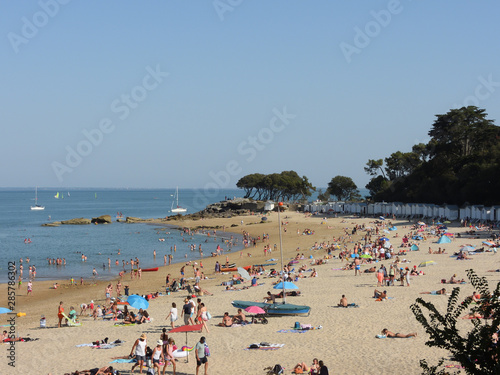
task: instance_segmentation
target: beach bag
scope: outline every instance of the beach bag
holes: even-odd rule
[[[210,352],[209,348],[207,344],[205,344],[204,351],[205,357],[209,357],[210,356]]]
[[[301,329],[301,325],[300,322],[295,322],[294,330],[295,329]]]
[[[210,320],[212,317],[210,313],[209,312],[208,310],[206,313],[207,320]]]

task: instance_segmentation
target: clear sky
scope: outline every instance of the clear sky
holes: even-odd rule
[[[361,189],[370,180],[363,169],[368,159],[384,158],[396,151],[410,151],[412,144],[429,141],[427,135],[436,115],[464,105],[478,105],[500,124],[500,3],[496,1],[385,1],[213,0],[201,1],[93,1],[43,0],[0,2],[0,125],[0,187],[86,187],[195,188],[234,187],[239,178],[250,173],[269,173],[293,170],[308,177],[314,186],[323,187],[336,175],[350,176]]]

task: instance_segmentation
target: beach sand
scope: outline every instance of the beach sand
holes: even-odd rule
[[[489,252],[473,256],[473,260],[458,261],[450,256],[464,244],[479,246],[486,237],[486,232],[481,239],[455,239],[451,244],[437,245],[435,236],[419,242],[420,250],[403,256],[411,262],[402,266],[412,266],[431,259],[437,264],[422,269],[426,275],[412,277],[410,287],[395,286],[385,287],[391,299],[379,303],[372,298],[377,282],[375,274],[364,274],[354,277],[354,271],[337,270],[345,264],[338,259],[329,259],[327,265],[309,266],[310,258],[299,262],[318,271],[318,277],[298,280],[301,296],[287,298],[287,302],[312,306],[310,316],[270,317],[268,325],[258,324],[229,328],[216,327],[224,313],[236,314],[236,309],[231,306],[231,300],[261,301],[277,279],[260,277],[258,282],[264,285],[239,291],[226,291],[221,283],[230,279],[230,274],[214,275],[215,260],[224,263],[227,256],[203,258],[204,271],[209,280],[203,280],[201,286],[215,295],[201,297],[213,317],[208,323],[209,333],[188,333],[188,346],[194,346],[203,334],[210,348],[209,374],[265,374],[264,368],[280,364],[286,369],[284,374],[290,374],[295,364],[301,362],[311,365],[313,357],[323,360],[333,374],[387,374],[399,371],[411,374],[420,373],[419,360],[424,359],[431,363],[448,354],[444,351],[426,346],[427,335],[409,309],[421,291],[432,291],[443,287],[439,280],[456,275],[460,278],[466,278],[465,270],[472,268],[481,276],[487,276],[492,288],[500,279],[500,273],[489,273],[485,270],[498,268],[498,254]],[[163,327],[171,327],[166,319],[172,302],[176,302],[180,312],[186,292],[182,291],[152,300],[148,310],[153,318],[151,323],[126,327],[114,327],[113,322],[81,317],[82,327],[57,327],[57,307],[62,300],[67,313],[72,304],[79,313],[79,305],[93,300],[98,304],[104,302],[105,281],[99,281],[95,285],[71,286],[66,279],[57,290],[51,289],[53,282],[35,282],[33,296],[26,296],[26,282],[15,299],[16,312],[26,312],[26,317],[16,317],[16,334],[39,339],[33,342],[22,342],[15,345],[15,369],[8,366],[9,344],[0,344],[0,374],[61,374],[108,365],[113,357],[128,356],[134,341],[144,332],[148,335],[148,346],[154,347]],[[299,252],[319,260],[326,255],[326,250],[310,250],[314,243],[328,242],[342,234],[344,228],[351,228],[356,224],[373,225],[374,218],[330,217],[326,219],[295,212],[281,213],[281,220],[288,223],[282,237],[285,263]],[[277,212],[273,212],[265,223],[260,222],[261,215],[250,215],[226,219],[186,220],[177,224],[189,227],[218,225],[239,233],[244,230],[256,237],[268,232],[271,246],[279,245]],[[157,272],[143,273],[143,280],[132,280],[127,273],[122,284],[129,285],[131,293],[163,292],[167,273],[178,279],[182,264],[174,264]],[[229,260],[240,266],[265,263],[269,258],[277,258],[279,267],[279,252],[264,256],[264,243],[258,241],[257,246],[229,254]],[[106,350],[75,346],[106,338],[125,341],[124,345]],[[375,339],[383,328],[402,333],[417,332],[417,338],[399,339]],[[408,222],[395,221],[399,230],[387,234],[395,248],[400,245],[401,236],[409,232]],[[177,374],[195,374],[195,353],[191,353],[188,364],[181,358],[177,363]],[[278,350],[243,350],[255,342],[286,344]],[[302,333],[277,332],[293,328],[295,322],[323,328]],[[440,311],[445,311],[448,298],[444,296],[424,295],[424,299],[432,301]],[[335,308],[343,293],[350,302],[358,304],[359,308]],[[8,284],[0,287],[0,306],[7,306]],[[186,333],[173,333],[173,337],[179,347],[186,344]],[[474,292],[469,282],[460,286],[462,299]],[[130,374],[131,363],[114,365],[121,373]],[[434,251],[443,246],[448,254],[428,254],[429,245]],[[38,328],[41,314],[47,318],[47,328]],[[466,231],[455,223],[449,227],[453,233]],[[470,320],[459,321],[459,328],[472,327]],[[2,314],[0,324],[8,324],[8,314]],[[364,232],[358,232],[352,239],[359,242]],[[313,235],[302,235],[305,228],[315,231]],[[187,278],[193,276],[192,268],[186,267]],[[388,268],[393,259],[381,261]],[[136,254],[140,259],[153,254]],[[450,293],[454,285],[444,285]],[[166,373],[173,373],[170,366]],[[370,266],[362,265],[362,271]],[[392,238],[397,232],[399,238]]]

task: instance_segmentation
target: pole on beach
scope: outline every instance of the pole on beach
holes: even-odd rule
[[[284,271],[283,255],[282,244],[281,221],[280,216],[281,207],[283,206],[283,202],[279,202],[278,205],[278,212],[279,232],[280,249],[281,259],[281,275],[283,290],[283,304],[287,303],[286,302],[285,283],[284,277],[283,279]]]

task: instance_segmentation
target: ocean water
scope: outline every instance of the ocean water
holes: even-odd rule
[[[200,244],[206,257],[220,244],[228,252],[228,248],[220,239],[231,235],[219,233],[216,242],[211,238],[206,242],[207,237],[201,234],[195,235],[185,243],[178,230],[159,231],[160,226],[147,224],[131,224],[114,222],[119,211],[124,217],[130,216],[145,218],[161,218],[169,215],[173,200],[174,190],[146,190],[108,189],[104,190],[88,189],[59,190],[61,198],[55,199],[56,189],[38,189],[38,203],[46,208],[42,211],[31,211],[30,206],[34,205],[35,190],[18,189],[16,190],[0,190],[0,282],[7,282],[9,262],[16,262],[17,267],[22,257],[24,261],[23,279],[28,279],[28,265],[35,265],[37,270],[36,279],[69,279],[73,277],[78,283],[81,277],[88,280],[92,277],[92,271],[95,266],[99,278],[106,279],[117,275],[122,268],[122,260],[128,261],[138,256],[142,269],[164,265],[164,255],[171,253],[171,247],[176,245],[178,251],[172,252],[174,263],[199,258],[198,251],[190,252],[189,244],[195,244],[197,249]],[[179,205],[188,209],[187,213],[193,213],[203,209],[207,204],[242,195],[242,190],[221,190],[215,193],[181,188],[179,192]],[[89,218],[105,215],[111,215],[114,223],[106,225],[62,225],[58,227],[41,227],[44,223],[82,217]],[[66,266],[49,265],[47,258],[66,258]],[[81,254],[87,255],[87,262],[81,262]],[[111,268],[108,270],[108,257],[111,261]],[[157,254],[156,259],[152,256],[155,249]],[[26,263],[26,257],[30,257],[30,264]],[[237,251],[240,247],[233,247],[232,251]],[[32,243],[24,243],[29,238]],[[120,266],[114,265],[117,259]],[[160,242],[160,237],[166,241]],[[121,255],[117,255],[119,248]]]

